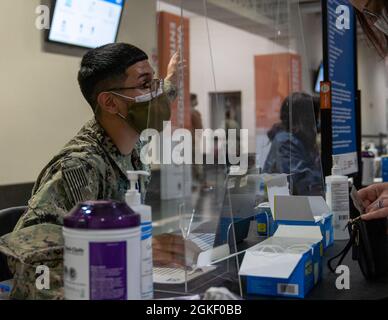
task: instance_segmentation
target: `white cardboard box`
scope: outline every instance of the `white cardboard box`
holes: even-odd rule
[[[304,298],[307,294],[320,279],[322,275],[322,258],[323,252],[321,231],[319,226],[315,226],[279,225],[277,230],[272,237],[248,249],[245,254],[242,264],[240,268],[239,275],[245,277],[246,283],[246,290],[248,294],[253,294],[275,296],[286,296]]]

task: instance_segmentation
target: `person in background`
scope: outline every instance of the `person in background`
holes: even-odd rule
[[[141,144],[139,138],[142,131],[150,126],[149,119],[143,108],[150,108],[147,113],[160,120],[152,122],[153,129],[161,130],[163,120],[170,120],[170,105],[176,97],[177,70],[179,62],[179,52],[173,56],[168,67],[167,77],[163,80],[154,79],[154,72],[144,51],[132,45],[123,43],[113,43],[88,51],[82,59],[78,77],[79,86],[84,97],[94,112],[94,118],[86,123],[78,133],[47,165],[41,172],[32,191],[32,196],[28,203],[28,208],[18,222],[13,233],[0,238],[0,249],[8,258],[10,269],[14,276],[14,286],[10,297],[18,299],[50,299],[63,297],[63,247],[62,228],[64,215],[80,202],[90,200],[109,200],[124,201],[126,191],[129,187],[126,170],[150,170],[141,162],[140,155]],[[27,266],[32,264],[41,265],[50,265],[50,290],[38,290],[35,285],[35,269]],[[141,191],[144,196],[148,181],[141,181]],[[151,109],[151,101],[155,108]],[[163,94],[159,94],[162,88]]]
[[[194,137],[195,131],[197,129],[203,129],[203,125],[201,113],[197,110],[198,102],[197,95],[195,94],[190,94],[191,111],[191,115],[192,133]],[[194,138],[193,141],[195,140]]]
[[[192,168],[193,178],[199,182],[202,190],[207,188],[205,176],[204,171],[204,165],[195,163],[195,157],[196,153],[200,153],[203,152],[196,147],[196,141],[202,138],[201,136],[197,136],[195,130],[203,130],[203,125],[201,113],[197,109],[198,103],[197,94],[190,94],[191,112],[191,123],[192,145]],[[194,185],[193,184],[193,188],[196,189]]]
[[[355,8],[357,16],[361,26],[368,38],[374,46],[381,57],[387,59],[388,55],[388,1],[376,0],[349,0]],[[362,215],[362,220],[370,220],[384,218],[388,218],[388,183],[377,183],[360,190],[359,195],[366,209],[366,214]]]
[[[319,101],[306,93],[294,93],[285,99],[281,107],[280,114],[280,121],[274,125],[267,134],[271,144],[270,150],[265,162],[263,170],[264,173],[284,173],[289,174],[290,190],[294,195],[324,195],[323,182],[319,151],[317,145],[317,126],[319,119]]]
[[[234,108],[229,102],[229,108],[225,113],[225,120],[226,142],[226,157],[227,165],[230,166],[231,164],[229,160],[228,153],[229,155],[229,147],[231,148],[231,152],[236,154],[236,156],[240,156],[240,126],[237,120],[236,119],[236,113]],[[233,136],[231,136],[229,130],[236,130],[236,135],[235,133],[236,140],[232,139]]]
[[[231,129],[240,130],[240,126],[236,119],[236,115],[235,110],[232,106],[230,109],[225,112],[225,129],[227,130]]]

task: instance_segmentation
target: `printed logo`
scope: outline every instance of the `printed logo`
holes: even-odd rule
[[[338,30],[342,30],[346,29],[349,30],[350,28],[350,9],[348,6],[344,5],[339,5],[336,9],[336,13],[338,16],[336,20],[336,27]]]
[[[38,16],[35,21],[35,25],[38,30],[49,29],[50,29],[50,8],[46,5],[40,5],[36,7],[35,12]]]
[[[71,247],[67,247],[66,245],[65,250],[65,252],[70,254],[82,256],[84,254],[84,250],[83,248]]]
[[[248,167],[248,129],[242,129],[241,130],[233,129],[225,130],[220,128],[215,130],[211,129],[195,129],[194,138],[190,130],[181,128],[172,130],[171,121],[164,121],[164,129],[161,134],[156,129],[147,129],[142,132],[140,138],[143,142],[147,142],[141,150],[141,161],[146,165],[154,164],[158,165],[162,164],[187,165],[195,164],[200,165],[204,163],[203,155],[206,154],[205,164],[226,164],[227,160],[232,165],[239,166],[239,174],[244,175]]]
[[[50,288],[50,268],[44,265],[39,265],[41,266],[37,266],[36,270],[35,274],[36,272],[37,277],[35,283],[37,289],[40,290],[44,290],[42,289],[49,290]]]
[[[341,265],[336,268],[336,274],[340,274],[339,275],[336,280],[335,284],[337,289],[340,290],[349,290],[350,288],[350,271],[349,267],[344,265]]]

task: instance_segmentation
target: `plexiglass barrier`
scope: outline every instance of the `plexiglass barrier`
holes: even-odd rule
[[[256,228],[254,219],[259,205],[269,200],[260,174],[287,174],[291,195],[323,195],[323,183],[319,149],[319,103],[306,80],[311,67],[307,61],[299,4],[283,0],[263,1],[191,1],[157,1],[157,17],[158,45],[156,62],[158,79],[151,91],[152,98],[148,103],[148,130],[141,135],[145,146],[143,154],[154,170],[145,201],[153,207],[154,235],[153,246],[155,291],[186,294],[202,292],[210,286],[225,286],[238,294],[242,294],[238,270],[250,233]],[[253,239],[258,240],[258,234],[254,232]]]

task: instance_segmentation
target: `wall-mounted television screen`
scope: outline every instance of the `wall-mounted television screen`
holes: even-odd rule
[[[52,42],[60,43],[88,48],[95,48],[106,44],[115,42],[116,40],[124,4],[124,0],[55,0],[52,9],[53,11],[50,29],[48,33],[48,40]]]
[[[323,63],[321,63],[320,67],[317,73],[317,76],[315,84],[315,90],[313,90],[317,93],[320,93],[320,85],[321,81],[324,81],[324,68]]]

